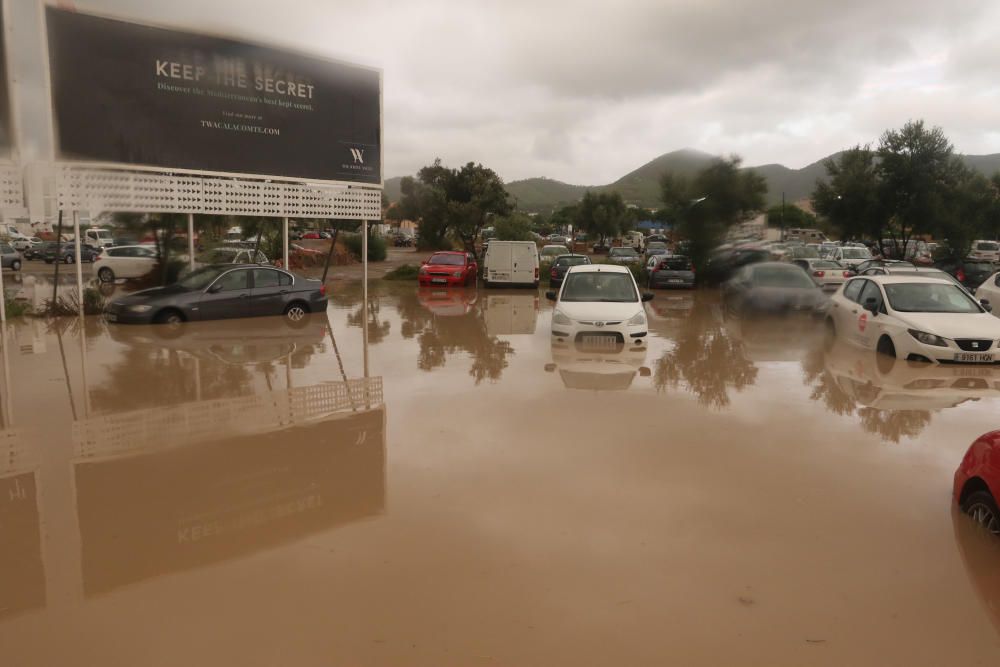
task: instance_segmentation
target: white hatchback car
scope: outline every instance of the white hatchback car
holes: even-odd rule
[[[597,264],[572,266],[566,274],[559,292],[550,291],[545,294],[547,298],[555,301],[552,319],[552,342],[574,344],[578,349],[593,351],[615,351],[645,348],[648,330],[643,302],[653,299],[652,293],[640,293],[632,274],[627,267],[612,265]]]
[[[93,272],[101,282],[109,283],[117,279],[142,277],[153,269],[157,261],[157,252],[154,246],[132,245],[130,246],[116,246],[105,249],[94,261]]]
[[[861,276],[850,279],[832,298],[827,324],[835,335],[852,344],[871,349],[901,359],[939,363],[994,363],[1000,360],[1000,321],[959,286],[945,280],[912,276]]]

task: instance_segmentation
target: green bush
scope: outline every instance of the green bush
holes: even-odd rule
[[[386,273],[383,279],[387,280],[404,281],[417,280],[419,273],[419,267],[411,264],[404,264]]]
[[[9,297],[5,297],[5,310],[7,317],[13,318],[16,317],[22,317],[32,313],[32,304],[26,301],[13,299]]]
[[[47,299],[44,303],[40,315],[52,317],[63,316],[74,316],[80,313],[80,302],[75,288],[64,295],[58,296],[54,299]],[[97,315],[103,312],[105,304],[105,299],[97,289],[92,287],[86,287],[83,292],[83,312],[87,315]]]
[[[645,261],[640,265],[630,265],[628,266],[640,290],[645,290],[649,283],[649,272],[646,266]]]
[[[385,260],[387,256],[387,246],[386,242],[383,238],[376,236],[370,236],[368,243],[368,261],[372,261],[376,262]],[[359,261],[361,260],[362,246],[362,236],[358,234],[345,234],[343,240],[344,245],[353,258]]]

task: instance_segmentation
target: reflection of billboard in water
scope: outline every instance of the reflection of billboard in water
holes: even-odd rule
[[[59,159],[205,171],[381,184],[381,74],[374,70],[226,39],[147,26],[47,7],[46,13],[57,150]]]
[[[82,549],[84,591],[89,596],[159,575],[235,558],[383,512],[385,500],[385,411],[381,408],[335,416],[326,420],[259,435],[244,435],[188,447],[77,465],[75,471]]]
[[[36,486],[34,473],[23,473],[0,478],[0,578],[0,618],[16,613],[45,606],[46,591],[41,553],[40,529]]]

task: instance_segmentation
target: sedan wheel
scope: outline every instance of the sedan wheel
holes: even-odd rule
[[[72,255],[67,255],[63,261],[67,264],[73,264],[74,262],[74,256]]]
[[[285,315],[290,322],[294,324],[298,324],[304,321],[308,314],[308,312],[305,307],[298,303],[294,303],[285,309]]]
[[[1000,537],[1000,513],[992,496],[986,491],[977,491],[969,496],[963,504],[963,509],[978,524],[992,534]]]
[[[112,270],[107,267],[102,267],[98,272],[98,277],[100,281],[106,283],[110,283],[114,281],[114,274]]]

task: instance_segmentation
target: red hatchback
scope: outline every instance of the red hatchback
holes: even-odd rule
[[[423,263],[419,271],[418,279],[421,286],[439,285],[452,286],[462,286],[477,282],[478,266],[475,258],[471,253],[461,252],[437,252]]]
[[[960,505],[961,509],[992,534],[1000,536],[1000,513],[996,500],[1000,491],[1000,430],[981,435],[969,448],[955,474],[953,492],[955,501]]]

